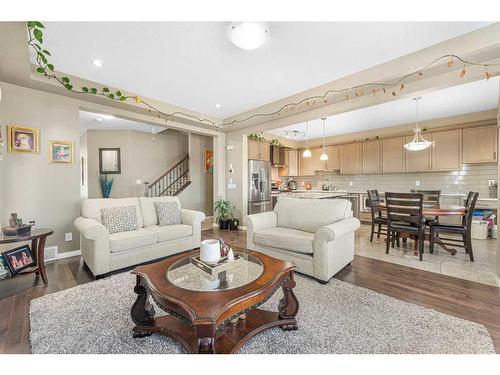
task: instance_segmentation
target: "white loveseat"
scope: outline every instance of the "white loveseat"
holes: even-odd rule
[[[354,252],[354,233],[361,225],[357,218],[352,217],[351,202],[344,199],[303,199],[284,197],[280,197],[273,211],[246,216],[247,234],[247,247],[277,258],[294,262],[299,272],[312,276],[322,282],[327,282],[330,278],[353,260]]]
[[[85,262],[95,276],[102,275],[113,271],[199,247],[201,239],[201,223],[205,218],[205,213],[181,208],[181,224],[159,226],[154,201],[174,201],[180,206],[179,197],[138,197],[140,198],[102,199],[87,199],[82,201],[81,208],[81,216],[75,220],[74,224],[81,235],[81,248],[82,256]],[[101,222],[101,212],[103,208],[135,206],[137,216],[138,230],[114,233],[110,234],[108,230]]]

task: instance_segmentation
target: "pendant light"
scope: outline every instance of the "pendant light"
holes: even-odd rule
[[[305,158],[308,158],[312,156],[312,154],[308,146],[308,122],[306,122],[306,149],[304,151],[302,156]]]
[[[320,156],[320,160],[322,161],[324,161],[328,160],[328,156],[326,152],[325,141],[325,122],[326,118],[324,117],[320,119],[323,121],[323,151],[321,155]]]
[[[433,143],[423,138],[419,124],[419,111],[418,113],[419,105],[419,101],[422,97],[416,97],[412,99],[416,102],[416,127],[414,130],[415,135],[412,141],[403,146],[409,151],[418,151],[423,150],[431,146]]]

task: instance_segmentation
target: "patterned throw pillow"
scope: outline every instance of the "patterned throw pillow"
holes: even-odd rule
[[[157,214],[159,225],[162,226],[177,224],[181,224],[181,214],[180,209],[177,202],[155,202],[155,206]]]
[[[124,207],[116,207],[104,208],[101,210],[102,224],[108,229],[110,234],[121,232],[138,230],[136,206],[126,206]]]

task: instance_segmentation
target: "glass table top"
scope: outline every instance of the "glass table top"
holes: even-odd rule
[[[178,287],[195,291],[213,291],[233,289],[246,285],[257,279],[263,273],[263,263],[256,257],[245,253],[235,252],[235,257],[239,255],[242,259],[235,261],[235,265],[231,268],[216,275],[212,275],[193,264],[191,257],[185,257],[172,264],[167,271],[166,276],[170,282]]]

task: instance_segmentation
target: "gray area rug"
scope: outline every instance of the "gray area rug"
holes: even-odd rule
[[[284,332],[277,328],[264,331],[253,338],[241,349],[241,353],[495,353],[493,344],[485,326],[411,304],[344,282],[332,279],[328,285],[323,285],[305,276],[297,275],[295,291],[301,305],[297,317],[299,330]],[[33,353],[183,353],[183,348],[172,339],[157,335],[134,339],[130,331],[133,326],[130,316],[130,308],[135,299],[133,288],[136,278],[127,272],[116,276],[82,285],[33,300],[30,306],[30,338]],[[283,292],[278,291],[262,308],[275,310]],[[157,316],[163,314],[156,306]]]

